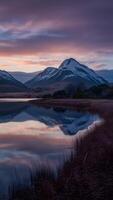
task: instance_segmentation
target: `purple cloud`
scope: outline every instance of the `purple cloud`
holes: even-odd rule
[[[9,55],[32,54],[41,53],[54,52],[64,53],[65,51],[74,52],[78,51],[82,53],[94,52],[98,53],[103,51],[107,56],[109,52],[113,53],[113,0],[105,1],[107,0],[59,0],[25,0],[21,1],[15,0],[1,0],[0,3],[0,55]]]

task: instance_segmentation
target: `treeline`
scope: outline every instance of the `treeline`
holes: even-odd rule
[[[69,98],[82,99],[87,98],[100,99],[104,98],[109,99],[113,99],[113,86],[103,85],[99,85],[101,86],[95,86],[90,88],[86,90],[84,90],[81,88],[75,89],[75,87],[73,86],[71,86],[63,90],[61,90],[57,91],[52,94],[47,93],[49,94],[47,94],[42,96],[44,98]]]

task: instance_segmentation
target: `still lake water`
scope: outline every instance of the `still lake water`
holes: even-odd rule
[[[35,105],[30,104],[27,100],[5,100],[1,99],[0,102],[0,194],[2,193],[4,194],[8,192],[8,188],[12,183],[17,184],[17,182],[22,183],[22,182],[26,183],[29,179],[29,172],[39,165],[49,164],[53,167],[59,165],[62,161],[65,155],[69,155],[68,154],[72,148],[73,142],[74,139],[85,130],[94,126],[94,124],[100,121],[99,115],[93,115],[87,112],[79,112],[70,110],[54,108],[49,108],[39,107]]]

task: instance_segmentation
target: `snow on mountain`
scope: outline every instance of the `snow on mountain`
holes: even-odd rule
[[[107,84],[107,82],[94,71],[86,66],[81,64],[77,61],[72,58],[65,60],[60,66],[59,68],[54,68],[50,67],[46,69],[37,75],[32,79],[30,81],[26,82],[26,85],[30,88],[37,90],[42,88],[43,90],[43,91],[51,88],[55,90],[59,90],[60,88],[64,88],[71,84],[72,85],[77,89],[77,88],[82,87],[83,89],[87,89],[91,87],[96,85]]]
[[[113,70],[99,70],[95,72],[102,77],[107,81],[112,84],[113,84]]]
[[[34,78],[27,82],[25,84],[31,88],[34,88],[36,86],[37,88],[36,82],[37,84],[37,81],[42,83],[42,81],[46,81],[52,77],[57,71],[57,69],[55,68],[49,67],[47,68],[41,72],[37,74]]]
[[[12,75],[5,71],[0,70],[0,92],[8,92],[6,93],[15,92],[23,92],[27,90],[27,87],[23,84],[15,79]]]
[[[67,69],[73,72],[73,74],[80,76],[84,78],[86,78],[95,82],[97,82],[98,85],[98,83],[102,83],[104,82],[103,78],[98,75],[97,74],[96,72],[84,65],[79,63],[79,62],[72,58],[66,60],[60,65],[59,69],[65,70]]]

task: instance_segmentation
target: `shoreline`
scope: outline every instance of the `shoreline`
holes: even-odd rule
[[[94,99],[96,100],[92,99],[38,99],[29,101],[31,104],[38,106],[48,107],[65,108],[70,109],[87,111],[92,112],[98,112],[102,114],[103,115],[105,115],[106,111],[106,109],[107,109],[109,113],[112,107],[113,109],[113,100],[101,99]]]

